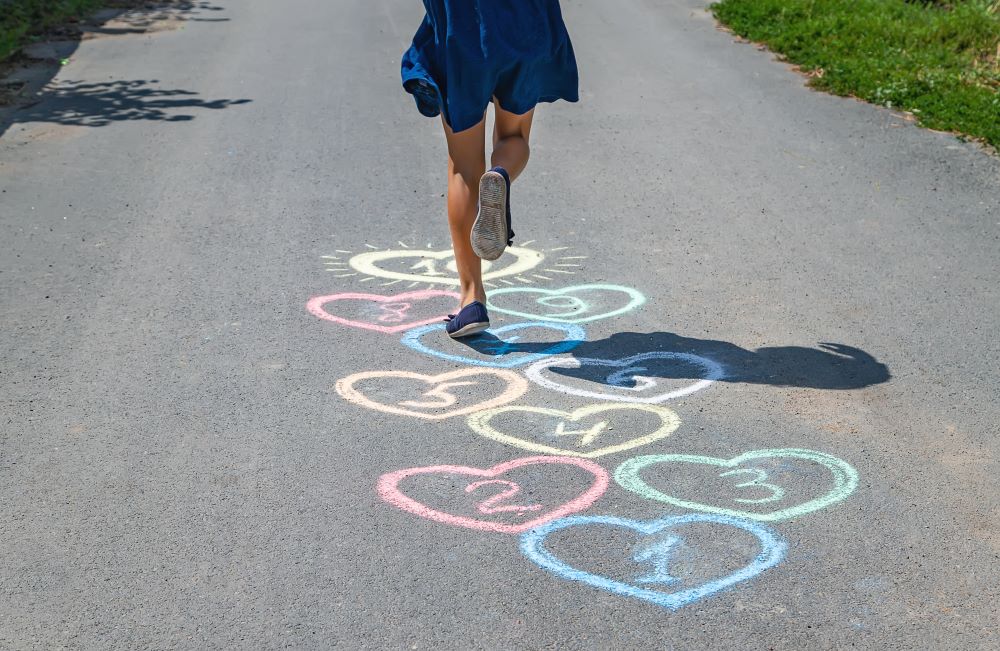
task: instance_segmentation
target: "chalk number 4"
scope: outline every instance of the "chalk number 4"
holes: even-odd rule
[[[758,488],[767,490],[771,492],[770,496],[764,498],[754,499],[734,498],[734,501],[749,504],[762,504],[781,500],[784,495],[784,489],[773,484],[764,482],[769,476],[765,471],[758,469],[736,469],[719,474],[720,477],[749,473],[755,477],[741,484],[736,484],[736,488]]]

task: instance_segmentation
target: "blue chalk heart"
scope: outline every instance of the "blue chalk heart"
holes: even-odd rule
[[[675,610],[733,585],[750,579],[782,561],[788,544],[774,531],[761,524],[728,516],[709,514],[692,514],[681,516],[673,516],[646,522],[607,516],[572,516],[550,522],[524,533],[520,543],[522,552],[536,564],[562,578],[582,582],[624,596],[642,599],[663,607]],[[727,575],[691,588],[670,592],[649,589],[574,568],[560,560],[544,547],[545,538],[554,531],[582,525],[598,525],[630,529],[647,536],[675,527],[694,523],[712,523],[735,527],[753,534],[761,542],[761,551],[751,563]],[[665,568],[670,545],[683,539],[673,536],[665,547],[661,545],[662,552],[642,556],[636,555],[636,559],[660,561],[654,564],[659,578],[638,580],[637,582],[656,582],[666,584],[679,580],[670,577]]]
[[[420,327],[407,331],[401,340],[403,344],[417,351],[444,359],[469,365],[500,368],[511,368],[533,362],[540,359],[572,350],[584,342],[586,337],[585,331],[578,325],[541,322],[522,322],[485,331],[499,340],[494,360],[477,359],[444,352],[430,348],[421,339],[430,332],[440,332],[443,341],[450,341],[445,338],[445,324],[436,324]],[[545,328],[565,333],[565,338],[561,341],[550,343],[514,343],[513,340],[505,341],[499,336],[503,333],[527,328]],[[517,355],[507,359],[499,359],[511,353]],[[468,341],[474,344],[477,337],[469,337]]]

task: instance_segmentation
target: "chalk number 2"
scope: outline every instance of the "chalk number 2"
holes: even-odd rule
[[[498,503],[513,497],[519,493],[521,489],[517,483],[498,479],[474,482],[466,487],[465,492],[470,493],[475,491],[481,487],[492,485],[507,487],[503,491],[478,503],[477,508],[481,513],[490,514],[509,512],[520,513],[539,510],[543,508],[540,504],[531,505],[509,504],[499,505]]]
[[[768,474],[764,470],[747,468],[745,469],[737,469],[721,473],[719,477],[749,473],[755,477],[741,484],[736,484],[736,488],[757,488],[769,490],[771,495],[764,498],[754,499],[734,498],[734,501],[749,504],[762,504],[781,500],[785,492],[783,488],[763,481],[768,478]]]

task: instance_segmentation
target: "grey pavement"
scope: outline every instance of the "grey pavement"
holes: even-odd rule
[[[996,623],[1000,572],[997,436],[1000,419],[1000,160],[950,135],[921,130],[893,112],[813,92],[786,64],[720,30],[699,0],[563,1],[581,72],[581,103],[545,105],[537,113],[531,163],[512,191],[519,248],[491,267],[493,289],[621,285],[642,295],[604,288],[554,294],[509,291],[495,295],[494,315],[496,325],[614,315],[579,323],[587,341],[567,352],[499,372],[477,364],[520,361],[580,332],[537,325],[500,332],[501,342],[453,343],[432,329],[424,336],[359,328],[317,314],[394,329],[398,313],[429,319],[450,307],[447,295],[386,307],[356,298],[308,300],[348,293],[391,294],[453,289],[444,209],[445,151],[439,122],[422,118],[398,85],[398,61],[423,13],[416,0],[221,1],[197,4],[159,32],[105,35],[82,43],[37,102],[10,115],[0,145],[0,647],[7,649],[278,648],[534,648],[1000,649]],[[477,476],[451,468],[414,474],[396,471],[441,466],[480,468],[546,453],[542,445],[567,451],[561,462],[538,460]],[[555,410],[498,412],[492,418],[438,417],[483,402]],[[655,435],[661,438],[581,461],[572,454]],[[550,522],[520,536],[531,518]],[[609,412],[573,413],[606,402]]]

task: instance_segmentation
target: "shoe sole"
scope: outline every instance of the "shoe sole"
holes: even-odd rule
[[[481,179],[479,193],[479,211],[472,228],[471,242],[474,252],[482,259],[492,261],[498,259],[505,250],[509,239],[506,220],[507,203],[508,199],[506,182],[500,173],[488,170]]]
[[[477,334],[486,330],[490,327],[490,322],[478,322],[467,325],[453,333],[448,333],[451,338],[459,338],[472,335]]]

